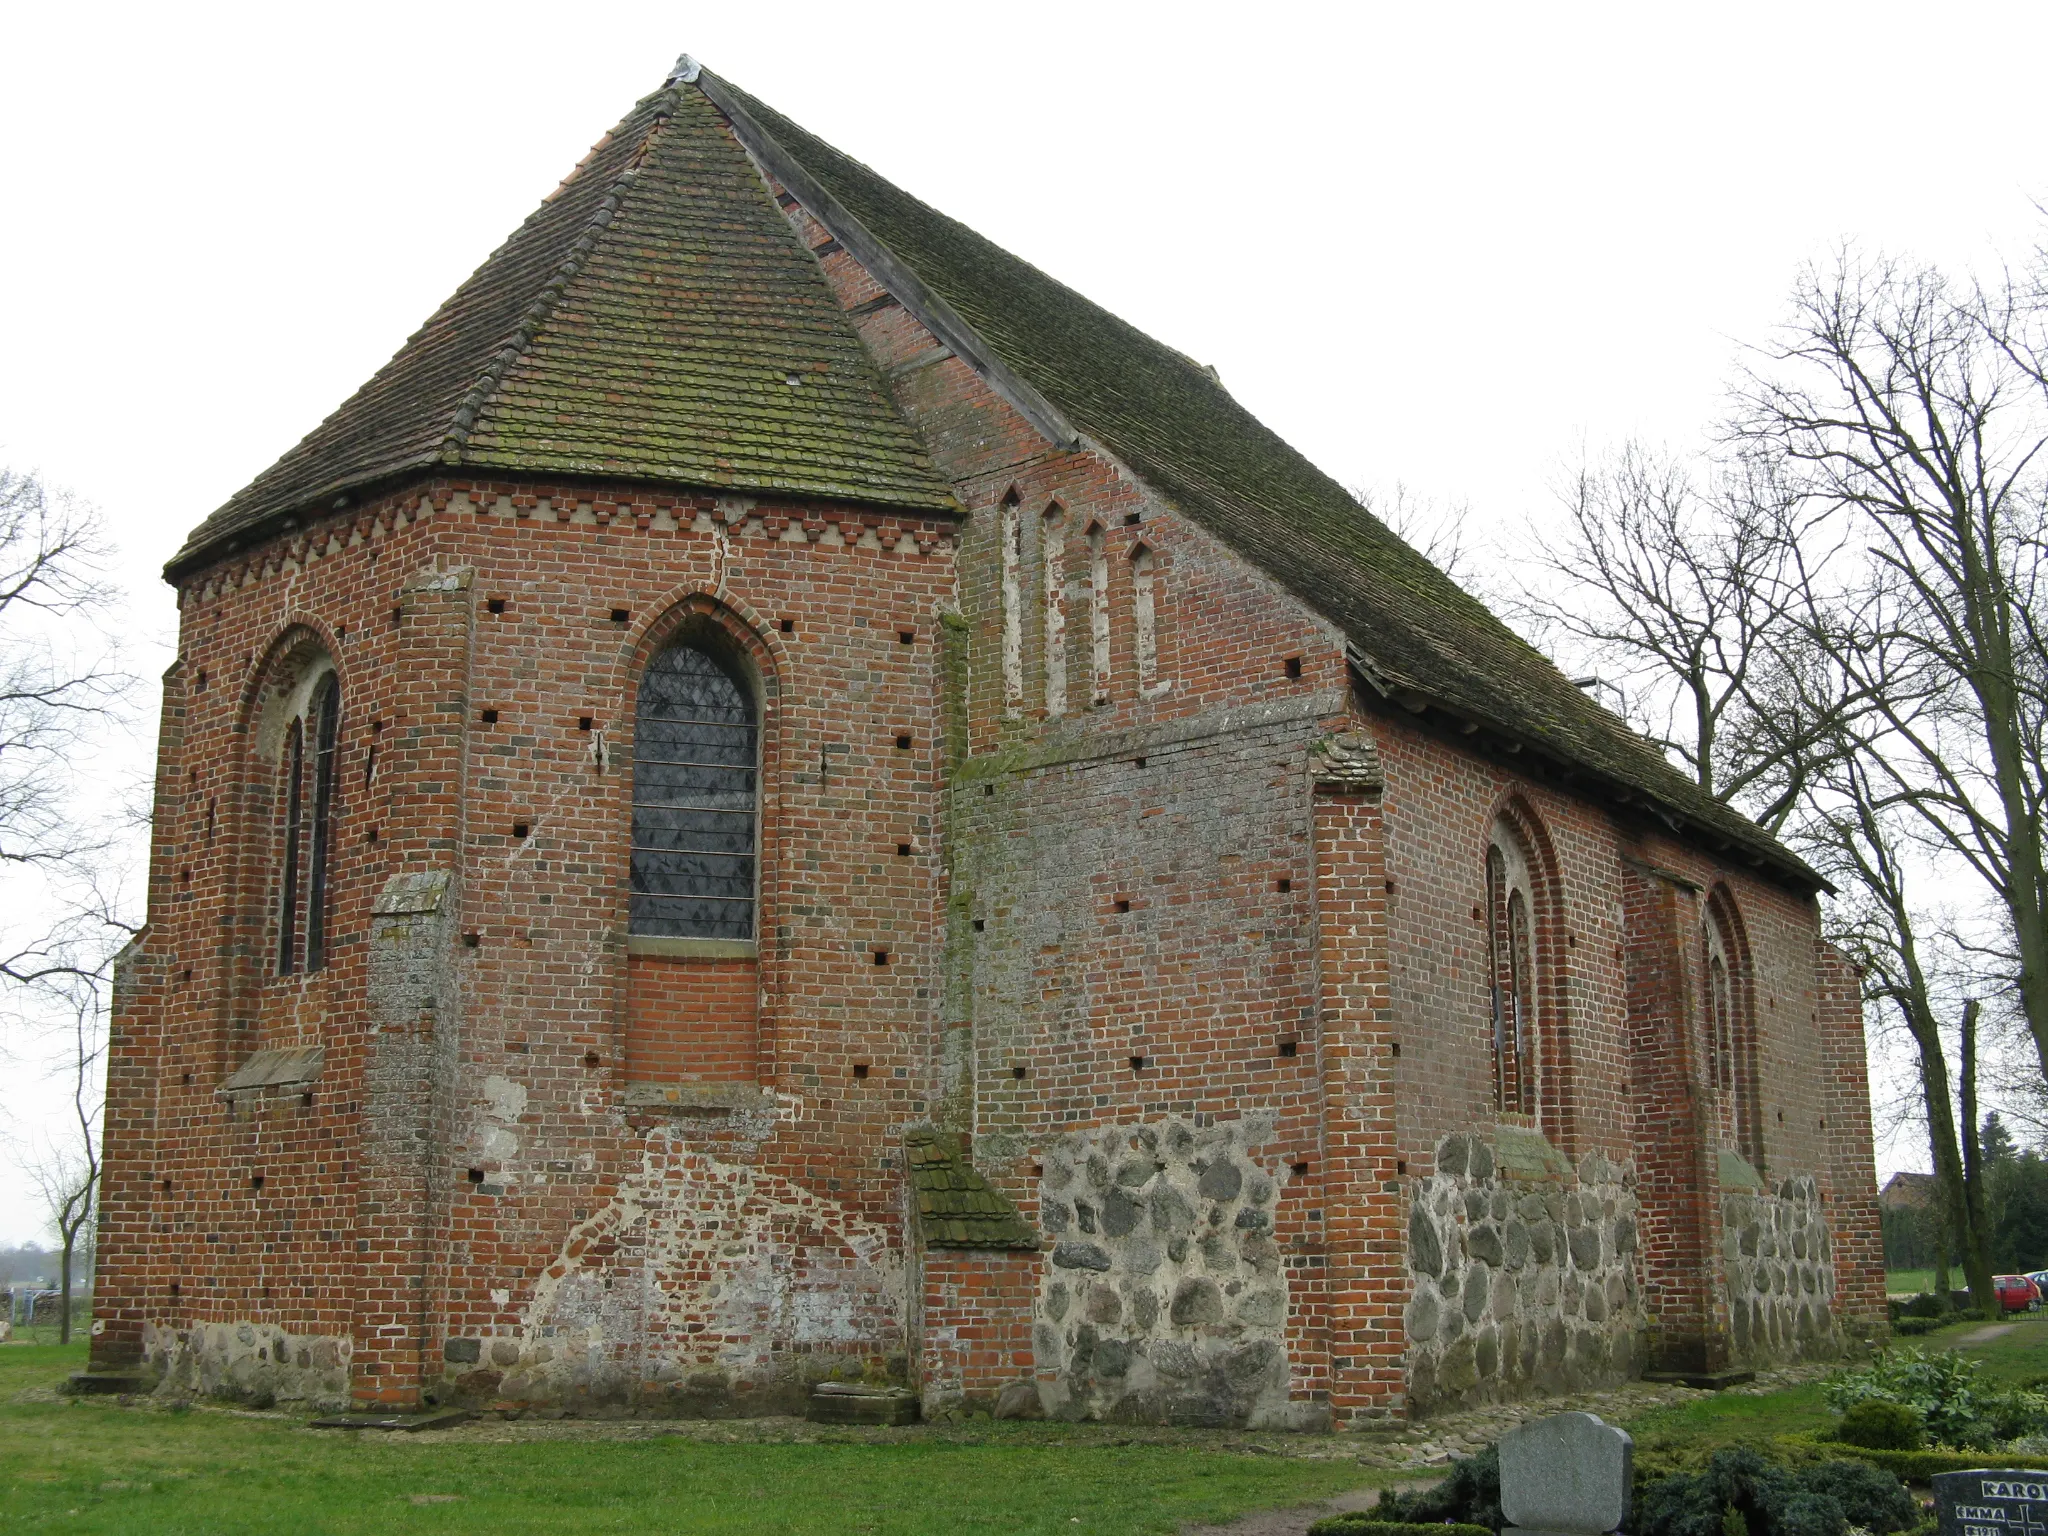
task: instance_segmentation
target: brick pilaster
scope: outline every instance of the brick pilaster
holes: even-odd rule
[[[1831,1187],[1827,1192],[1827,1218],[1836,1283],[1835,1314],[1847,1333],[1881,1342],[1888,1332],[1882,1236],[1876,1190],[1872,1132],[1859,974],[1847,955],[1824,940],[1815,945],[1816,990],[1814,1020],[1822,1040],[1826,1080],[1823,1098]]]
[[[1330,1405],[1336,1423],[1400,1414],[1405,1410],[1405,1307],[1409,1291],[1404,1232],[1405,1200],[1397,1164],[1382,805],[1375,773],[1334,770],[1320,752],[1313,808],[1318,995],[1318,1047],[1325,1120],[1322,1178],[1325,1212]]]
[[[417,1404],[438,1338],[436,1295],[445,1281],[447,1202],[447,1115],[459,1035],[455,965],[459,936],[457,879],[468,732],[468,676],[472,628],[470,572],[429,568],[406,582],[398,612],[400,683],[386,769],[408,787],[389,832],[399,868],[376,901],[370,930],[369,1031],[364,1072],[361,1159],[355,1240],[358,1275],[350,1390],[358,1403]]]

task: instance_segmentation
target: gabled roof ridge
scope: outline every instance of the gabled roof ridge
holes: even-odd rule
[[[629,159],[587,219],[583,229],[522,313],[509,338],[496,350],[458,404],[443,439],[442,456],[447,463],[458,464],[476,422],[512,366],[524,355],[617,215],[656,142],[671,119],[675,86],[669,85],[655,95],[669,97],[665,110],[657,108]],[[606,144],[602,139],[549,199],[559,196]]]
[[[799,160],[762,121],[763,114],[783,115],[685,54],[676,77],[693,83],[732,123],[743,144],[856,259],[950,348],[964,357],[1051,440],[1068,449],[1086,440],[1088,448],[1112,459],[1170,505],[1176,500],[1171,490],[1093,434],[1075,424],[1060,406],[1010,368],[981,327],[962,315]],[[1008,250],[842,151],[826,146],[925,214],[1019,267],[1115,327],[1129,343],[1169,357],[1200,388],[1216,390],[1227,407],[1260,433],[1273,434],[1221,384],[1219,373],[1187,353],[1159,339],[1027,259]],[[1386,535],[1390,544],[1409,557],[1406,571],[1377,573],[1431,600],[1461,603],[1481,622],[1498,622],[1489,609],[1406,543],[1333,477],[1274,435],[1275,441]],[[1521,647],[1548,666],[1555,663],[1517,634]],[[1182,466],[1184,477],[1206,481],[1210,477]],[[1320,543],[1308,530],[1297,530],[1296,536]],[[1227,495],[1229,486],[1209,486]]]
[[[746,151],[776,180],[782,183],[883,286],[915,313],[944,344],[963,357],[1041,433],[1064,448],[1078,445],[1082,435],[1053,402],[1009,368],[973,325],[936,293],[850,210],[803,167],[800,161],[762,124],[754,109],[764,105],[685,55],[676,77],[689,80],[729,120]],[[920,200],[920,205],[937,218],[947,217]]]
[[[1528,747],[1593,782],[1625,786],[1622,802],[1646,805],[1673,828],[1688,826],[1809,888],[1824,882],[1769,833],[1701,790],[1630,726],[1584,695],[1544,653],[1404,541],[1336,480],[1259,420],[1208,369],[837,149],[792,119],[706,70],[695,81],[760,163],[903,304],[1058,445],[1096,451],[1344,631],[1370,689],[1407,710],[1446,716],[1466,730],[1491,729],[1516,753]],[[1074,432],[1044,430],[1050,417]]]

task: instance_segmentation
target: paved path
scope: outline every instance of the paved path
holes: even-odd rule
[[[1974,1345],[1988,1342],[2013,1331],[2019,1325],[2011,1323],[1999,1325],[1993,1325],[1975,1330],[1961,1337],[1957,1342],[1967,1345]]]

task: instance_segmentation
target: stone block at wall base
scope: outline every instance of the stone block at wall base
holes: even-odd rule
[[[805,1411],[807,1420],[818,1423],[892,1426],[917,1423],[920,1409],[919,1398],[906,1390],[895,1388],[879,1388],[847,1383],[823,1383],[813,1390]]]
[[[1046,1416],[1038,1385],[1035,1381],[1020,1381],[1011,1383],[1002,1388],[997,1397],[994,1413],[996,1419],[1042,1420]]]
[[[1245,1423],[1248,1430],[1294,1433],[1328,1433],[1332,1427],[1332,1414],[1327,1404],[1310,1401],[1290,1401],[1262,1405],[1253,1409]]]

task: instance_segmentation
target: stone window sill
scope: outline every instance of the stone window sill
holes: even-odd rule
[[[628,955],[690,960],[752,960],[757,958],[757,943],[751,940],[688,938],[644,935],[628,935],[626,948]]]

